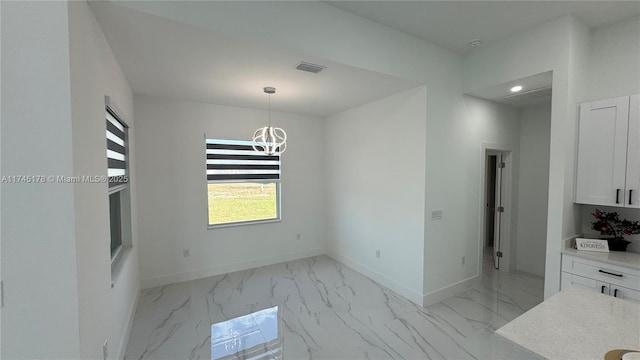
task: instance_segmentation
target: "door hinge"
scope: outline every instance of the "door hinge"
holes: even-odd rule
[[[504,212],[504,210],[505,210],[503,206],[500,206],[496,208],[496,211],[499,212]]]
[[[499,162],[498,164],[497,162],[497,167],[503,169],[501,168],[505,168],[505,162]]]
[[[501,251],[497,251],[496,254],[496,256],[500,258],[503,257],[503,253]]]
[[[0,308],[4,307],[4,290],[3,281],[0,280]]]

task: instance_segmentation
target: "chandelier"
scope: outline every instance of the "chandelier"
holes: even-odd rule
[[[259,129],[255,131],[252,139],[253,143],[252,146],[255,151],[264,153],[266,155],[273,155],[283,153],[286,149],[286,142],[287,136],[285,131],[280,128],[271,127],[271,113],[270,104],[271,95],[275,93],[276,89],[273,87],[264,87],[263,91],[269,95],[269,122],[268,126]]]

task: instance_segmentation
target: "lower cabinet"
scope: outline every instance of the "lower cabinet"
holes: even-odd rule
[[[604,294],[640,303],[640,271],[635,269],[610,264],[591,260],[569,255],[563,253],[562,258],[562,266],[561,289],[576,286],[592,290]]]

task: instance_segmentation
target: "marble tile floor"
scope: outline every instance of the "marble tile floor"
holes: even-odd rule
[[[485,261],[483,282],[478,286],[425,308],[418,306],[360,274],[326,256],[319,256],[290,262],[149,289],[142,291],[125,355],[126,359],[536,359],[534,355],[494,334],[495,330],[542,301],[543,279],[532,276],[497,272],[490,261]],[[246,315],[277,312],[277,339],[271,335],[261,344],[255,341],[265,332],[273,332]],[[238,319],[251,329],[251,335],[243,335]],[[216,333],[212,344],[211,329],[229,329],[222,334]],[[241,345],[249,340],[253,341],[250,349]]]

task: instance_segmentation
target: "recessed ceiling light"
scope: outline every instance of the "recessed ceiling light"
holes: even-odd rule
[[[513,86],[510,90],[513,94],[514,93],[521,91],[523,88],[523,87],[519,85],[515,85],[517,86]]]
[[[475,39],[471,41],[470,40],[469,45],[470,47],[475,48],[480,46],[482,42],[483,41],[479,39]]]

